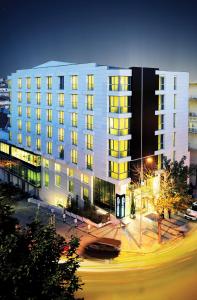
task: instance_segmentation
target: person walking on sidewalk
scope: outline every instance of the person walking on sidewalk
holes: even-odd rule
[[[67,214],[63,213],[63,223],[65,223],[66,219],[66,215]]]

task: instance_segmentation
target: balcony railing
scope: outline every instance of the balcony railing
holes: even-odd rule
[[[197,133],[197,128],[190,128],[188,129],[189,133]]]
[[[197,113],[193,112],[189,112],[189,117],[197,117]]]
[[[109,149],[109,155],[116,158],[123,158],[129,156],[129,150],[124,150],[120,151],[112,150]]]
[[[110,106],[109,108],[109,112],[114,113],[127,113],[131,112],[131,107],[129,106]]]
[[[109,90],[112,91],[131,91],[131,85],[129,84],[110,84],[109,86]]]
[[[123,129],[119,129],[111,128],[109,130],[109,134],[118,136],[122,136],[130,134],[129,129],[127,128]]]

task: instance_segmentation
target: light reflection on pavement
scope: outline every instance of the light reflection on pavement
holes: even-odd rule
[[[197,300],[197,224],[192,224],[192,229],[189,235],[175,243],[167,245],[155,252],[142,254],[143,253],[123,252],[119,257],[112,261],[94,261],[86,260],[82,262],[79,274],[85,284],[82,291],[78,295],[85,298],[85,300],[137,300],[152,300],[156,299],[167,300]]]

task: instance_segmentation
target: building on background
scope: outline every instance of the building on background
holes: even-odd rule
[[[178,160],[185,154],[189,164],[188,143],[188,87],[189,74],[184,72],[169,72],[151,68],[122,68],[98,65],[94,63],[80,64],[51,61],[27,70],[18,70],[9,77],[11,88],[11,97],[9,139],[0,141],[0,153],[3,160],[7,157],[19,163],[1,170],[1,179],[17,184],[27,191],[34,193],[43,200],[51,204],[66,206],[68,196],[78,197],[82,206],[85,200],[115,212],[119,218],[129,214],[128,186],[132,176],[132,165],[143,156],[144,164],[150,155],[160,170],[163,156]]]
[[[191,181],[194,186],[196,187],[197,185],[197,83],[190,83],[189,88],[189,143],[190,159],[190,163],[193,170],[191,177]]]

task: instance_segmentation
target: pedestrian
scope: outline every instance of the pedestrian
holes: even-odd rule
[[[74,219],[75,227],[77,227],[77,218]]]
[[[171,209],[168,209],[168,214],[170,220],[171,218]]]
[[[66,219],[66,214],[64,212],[63,217],[63,223],[65,223]]]

